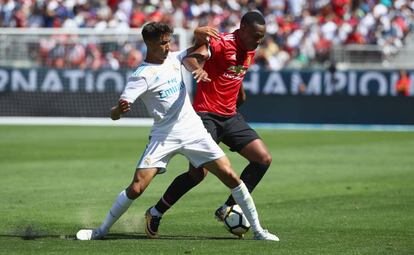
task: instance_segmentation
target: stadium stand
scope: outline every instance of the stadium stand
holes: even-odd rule
[[[414,20],[414,0],[332,0],[260,0],[256,1],[240,0],[215,0],[211,1],[201,0],[180,1],[162,0],[109,0],[105,1],[65,0],[0,0],[0,27],[32,28],[37,27],[70,29],[79,28],[90,28],[99,33],[108,29],[127,32],[131,28],[139,28],[147,21],[161,21],[166,22],[177,28],[192,29],[198,26],[209,25],[216,27],[221,31],[230,31],[236,28],[242,14],[247,10],[258,9],[264,13],[268,26],[268,36],[257,54],[256,60],[259,67],[272,70],[320,65],[325,66],[331,61],[340,62],[362,62],[369,61],[374,63],[392,61],[403,47],[407,36],[413,28]],[[29,53],[35,58],[39,66],[62,68],[89,68],[96,69],[104,67],[115,69],[122,67],[133,67],[140,63],[145,50],[142,45],[133,45],[126,43],[122,45],[106,44],[96,44],[65,35],[57,35],[51,39],[43,40],[31,48],[37,51]]]

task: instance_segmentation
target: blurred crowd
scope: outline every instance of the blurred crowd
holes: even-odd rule
[[[385,56],[393,56],[403,46],[406,35],[413,29],[414,19],[414,0],[301,0],[170,0],[16,0],[0,0],[0,27],[39,27],[92,28],[100,32],[110,28],[119,31],[142,27],[147,21],[160,21],[191,30],[198,26],[211,25],[223,32],[232,31],[238,28],[241,16],[247,11],[257,9],[263,13],[267,22],[267,35],[256,55],[256,65],[271,70],[278,70],[285,67],[304,67],[316,64],[328,63],[331,49],[334,45],[356,44],[379,45]],[[40,42],[39,59],[45,66],[91,68],[110,67],[114,69],[121,67],[134,67],[142,61],[145,49],[142,44],[125,43],[116,49],[111,49],[111,45],[105,45],[74,43],[66,36],[60,36],[55,40],[44,40]]]
[[[84,36],[61,34],[43,37],[38,42],[30,46],[30,56],[40,66],[44,67],[63,68],[86,69],[92,69],[107,68],[115,70],[122,68],[134,69],[143,61],[146,50],[144,43],[136,38],[132,40],[123,39],[118,41],[115,36],[111,36],[110,40],[100,40],[99,37],[93,36],[86,38]]]

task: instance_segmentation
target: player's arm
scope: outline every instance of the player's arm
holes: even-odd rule
[[[243,87],[243,84],[240,88],[238,95],[237,102],[236,101],[236,106],[237,108],[241,106],[246,100],[246,95],[245,91]]]
[[[143,93],[148,89],[148,85],[146,81],[143,77],[136,77],[132,76],[128,78],[128,82],[123,91],[117,104],[111,108],[110,116],[112,120],[117,120],[121,118],[122,114],[129,112],[131,109],[131,104]]]
[[[188,71],[192,73],[197,82],[203,81],[205,82],[209,82],[211,81],[208,77],[207,71],[203,70],[203,66],[204,62],[208,59],[209,55],[208,48],[206,44],[204,44],[200,46],[194,46],[188,49],[187,54],[183,59],[182,62],[185,67]]]

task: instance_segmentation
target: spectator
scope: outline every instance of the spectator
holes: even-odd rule
[[[410,92],[411,80],[409,76],[405,70],[400,70],[400,75],[399,79],[396,84],[396,90],[398,95],[401,96],[410,96]]]
[[[17,0],[0,0],[0,27],[53,27],[76,28],[93,28],[101,32],[111,27],[117,31],[126,31],[130,28],[140,28],[147,21],[161,21],[177,27],[191,29],[203,25],[214,26],[223,32],[235,30],[242,14],[249,10],[257,9],[263,12],[268,25],[268,39],[257,56],[265,69],[276,70],[288,66],[310,66],[314,64],[325,64],[330,57],[331,47],[335,45],[358,44],[372,44],[380,46],[386,59],[392,57],[403,47],[405,37],[414,27],[414,1],[402,0],[393,1],[389,0],[276,0],[186,0],[109,0],[105,1],[67,0],[45,0],[39,1]],[[116,66],[116,59],[121,67],[127,67],[143,58],[133,51],[131,61],[125,61],[120,53],[122,45],[116,50],[98,46],[91,48],[84,42],[79,42],[85,51],[84,63],[80,66],[88,67],[97,65]],[[51,44],[43,43],[38,58],[41,63],[48,63],[52,66],[65,66],[69,61],[63,61],[61,55],[67,53],[69,45],[54,45],[48,54],[44,52]],[[93,56],[100,57],[95,61],[88,60]],[[44,56],[58,58],[46,60]],[[75,52],[79,53],[81,48],[77,46]],[[103,50],[99,54],[95,50]],[[109,60],[112,64],[107,64]]]

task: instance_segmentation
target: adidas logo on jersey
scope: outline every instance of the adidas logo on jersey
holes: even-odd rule
[[[234,35],[232,34],[228,34],[226,35],[222,38],[226,41],[234,41],[235,39]]]

